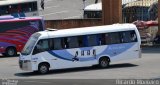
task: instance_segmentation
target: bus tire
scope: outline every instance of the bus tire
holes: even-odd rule
[[[38,67],[38,72],[41,74],[47,74],[49,71],[49,65],[46,63],[41,63]]]
[[[8,47],[6,50],[6,51],[4,55],[10,57],[16,56],[17,54],[17,50],[13,47]]]
[[[7,56],[6,53],[2,53],[2,55],[6,57]]]
[[[99,59],[99,64],[97,65],[101,68],[105,68],[109,67],[109,58],[105,57],[103,57]]]

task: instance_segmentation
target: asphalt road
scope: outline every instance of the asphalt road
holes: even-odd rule
[[[5,78],[14,79],[12,78],[19,79],[159,79],[160,77],[160,66],[159,68],[160,62],[160,48],[144,48],[143,50],[142,57],[141,59],[133,61],[129,63],[124,63],[111,65],[110,67],[105,69],[101,69],[94,67],[88,67],[71,69],[55,70],[51,71],[50,73],[45,75],[41,75],[37,73],[32,72],[28,72],[20,70],[18,64],[18,57],[5,57],[1,56],[0,61],[0,79]]]
[[[40,16],[44,17],[45,20],[51,20],[68,19],[83,18],[83,11],[84,7],[83,0],[43,0],[45,1],[45,5],[43,6],[45,6],[44,10],[40,10],[39,15],[40,13]],[[86,0],[85,6],[90,5],[88,4],[92,4],[96,1],[94,0]],[[38,8],[41,9],[41,7]],[[100,1],[102,0],[98,0]],[[40,2],[39,3],[40,5]]]
[[[64,79],[35,79],[37,80],[33,79],[2,79],[4,80],[0,80],[0,85],[2,81],[2,85],[115,85],[116,81],[117,80],[94,80],[90,79],[88,80],[84,79],[86,80],[82,79],[66,79],[68,80]]]

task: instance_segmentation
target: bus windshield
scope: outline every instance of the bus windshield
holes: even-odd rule
[[[36,34],[33,34],[27,42],[21,53],[23,55],[28,55],[33,51],[31,50],[35,47],[34,46],[36,43],[40,35],[39,33],[34,33]]]

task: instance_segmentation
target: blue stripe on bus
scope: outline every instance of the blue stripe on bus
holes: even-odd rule
[[[85,61],[89,61],[97,59],[96,58],[92,56],[93,57],[83,58],[79,58],[79,61],[82,61],[80,62]]]
[[[63,60],[74,61],[74,56],[72,55],[72,56],[66,56],[66,55],[69,55],[69,53],[68,52],[65,52],[66,53],[66,55],[60,55],[60,54],[56,54],[55,52],[52,51],[48,51],[50,54],[53,55],[54,57],[60,58],[60,59],[63,59]],[[91,60],[95,60],[95,57],[87,57],[87,58],[78,58],[78,61],[84,62],[83,61],[91,61]],[[69,58],[65,58],[65,56],[67,57],[69,57]],[[70,57],[71,59],[69,59]],[[72,58],[71,57],[72,57]]]
[[[59,58],[64,60],[73,61],[72,59],[68,59],[56,54],[57,53],[51,52],[53,51],[48,51],[49,53],[55,57]],[[63,54],[63,56],[64,56],[64,55]]]
[[[55,57],[65,60],[72,61],[74,61],[74,55],[72,55],[65,50],[60,50],[62,51],[48,51],[49,53]],[[88,61],[93,60],[96,58],[92,56],[93,57],[82,58],[78,57],[78,61],[82,61],[80,62],[84,61]]]
[[[124,52],[129,49],[134,45],[136,44],[134,43],[127,43],[123,44],[118,44],[110,45],[106,46],[106,47],[104,51],[100,53],[95,56],[89,56],[85,58],[83,57],[84,58],[80,57],[75,57],[79,59],[77,60],[82,62],[85,61],[89,61],[94,60],[103,55],[109,55],[110,57],[114,57]],[[53,51],[48,51],[49,53],[55,57],[65,60],[72,61],[74,61],[75,55],[70,54],[67,50],[57,50]],[[81,51],[91,50],[94,48],[92,47],[83,47],[85,48],[80,48]],[[115,51],[116,53],[117,54],[114,53]]]

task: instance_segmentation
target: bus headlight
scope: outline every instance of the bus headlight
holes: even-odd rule
[[[29,60],[20,60],[19,63],[19,67],[23,70],[31,70],[32,69],[31,66],[31,61]]]
[[[22,61],[25,63],[32,62],[30,60],[26,60]]]

